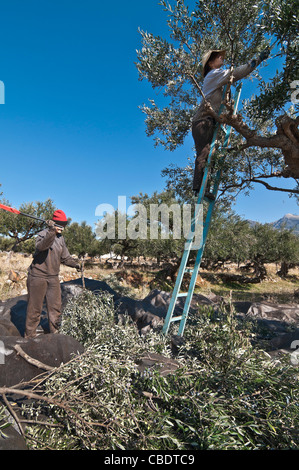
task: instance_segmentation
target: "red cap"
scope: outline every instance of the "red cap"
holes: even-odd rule
[[[53,215],[52,220],[55,222],[59,225],[65,226],[67,223],[67,218],[65,214],[62,210],[56,210]]]

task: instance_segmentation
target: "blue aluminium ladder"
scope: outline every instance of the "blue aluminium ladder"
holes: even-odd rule
[[[198,273],[211,221],[213,211],[222,173],[220,168],[217,172],[214,181],[214,185],[211,193],[214,198],[210,199],[205,197],[205,193],[212,160],[212,156],[214,152],[220,124],[217,121],[212,142],[204,173],[203,178],[198,197],[197,204],[195,211],[195,215],[191,223],[191,228],[185,246],[180,266],[174,288],[162,331],[163,334],[167,334],[171,323],[174,322],[179,322],[178,335],[182,337],[187,319]],[[208,204],[207,213],[203,225],[201,235],[201,240],[199,246],[194,244],[195,232],[196,224],[202,224],[202,220],[200,210],[204,199]],[[190,282],[188,292],[180,293],[181,284],[185,273],[192,273]],[[186,297],[182,315],[174,316],[177,299],[180,297]],[[241,92],[241,84],[237,87],[234,99],[234,107],[233,114],[236,114],[238,108]],[[187,268],[189,256],[192,249],[194,250],[198,249],[194,266],[193,268]],[[225,137],[221,149],[226,149],[229,143],[231,131],[231,126],[225,127]],[[221,114],[224,106],[223,101],[218,114]],[[226,91],[226,86],[223,93],[224,98]],[[221,157],[223,162],[224,156]]]

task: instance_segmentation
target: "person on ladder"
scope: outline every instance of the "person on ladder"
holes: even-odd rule
[[[193,183],[193,189],[197,197],[202,183],[206,161],[209,155],[211,143],[212,143],[216,122],[213,117],[209,114],[204,105],[204,100],[202,100],[192,120],[192,134],[195,145],[196,155]],[[218,114],[223,96],[223,86],[229,82],[231,75],[230,69],[225,70],[222,68],[226,54],[226,50],[215,50],[208,50],[203,56],[202,62],[203,74],[204,78],[202,90],[203,94],[216,113]],[[271,49],[267,48],[255,59],[244,65],[238,67],[233,70],[233,83],[247,76],[264,60],[268,57]],[[205,197],[213,200],[213,195],[206,191]]]

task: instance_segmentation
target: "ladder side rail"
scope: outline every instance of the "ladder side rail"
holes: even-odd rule
[[[187,295],[182,316],[177,317],[177,320],[180,320],[179,335],[183,334],[184,329],[191,301],[193,294],[198,273],[211,221],[215,201],[209,203],[208,211],[205,224],[203,230],[201,245],[198,251]],[[177,297],[180,296],[179,292],[184,274],[186,271],[186,267],[190,253],[194,234],[194,225],[196,222],[196,215],[192,222],[191,231],[186,243],[179,270],[167,313],[162,331],[166,334],[168,331],[173,313],[176,305]],[[197,204],[203,200],[205,190],[207,182],[209,169],[216,144],[220,124],[217,121],[215,128],[211,145],[198,198]],[[235,93],[234,114],[235,114],[238,107],[241,91],[241,85],[238,85],[236,95]],[[221,170],[218,170],[216,178],[217,184],[214,185],[213,193],[216,195],[218,190],[221,174]],[[226,130],[225,142],[222,147],[225,148],[228,144],[231,132],[231,125]],[[223,100],[218,114],[222,112],[224,105]],[[223,99],[224,99],[226,91],[226,85],[223,91]]]
[[[237,86],[236,91],[234,97],[234,104],[233,115],[236,115],[238,109],[241,93],[242,87],[242,83]],[[232,128],[232,126],[228,126],[226,132],[226,134],[224,142],[222,148],[226,148],[228,145],[230,140]]]
[[[213,211],[215,205],[215,201],[211,201],[209,205],[203,232],[202,242],[197,254],[193,271],[191,278],[189,287],[186,299],[182,316],[179,327],[178,334],[180,336],[182,336],[184,331],[188,313],[189,313],[190,306],[193,295],[198,274],[209,230],[211,222]],[[234,113],[235,114],[237,110],[239,102],[241,91],[241,85],[239,85],[235,94]],[[216,181],[213,189],[213,193],[216,197],[218,190],[222,171],[218,170],[216,177]],[[232,129],[230,125],[226,130],[225,138],[223,148],[226,148],[229,143]]]
[[[182,280],[188,260],[191,248],[191,242],[190,237],[187,242],[189,246],[188,250],[185,249],[183,254],[175,284],[168,309],[165,319],[164,324],[162,331],[165,334],[167,334],[172,316],[174,311],[178,294],[181,286]],[[203,179],[200,190],[199,194],[198,201],[202,201],[208,177],[208,170],[215,147],[218,133],[220,126],[217,122],[214,132],[206,167],[204,173]],[[223,91],[223,98],[224,100],[226,89],[226,85]],[[222,111],[224,105],[221,103],[220,111]],[[192,226],[190,232],[192,235]]]
[[[239,84],[236,90],[236,92],[234,98],[234,107],[233,114],[234,116],[237,112],[241,94],[242,84]],[[216,175],[214,187],[212,192],[215,197],[217,194],[220,183],[222,172],[221,168],[217,171]],[[232,131],[232,126],[229,126],[226,128],[226,132],[223,145],[222,144],[222,149],[226,149],[229,144]],[[225,158],[224,154],[221,159],[222,162]]]
[[[192,246],[194,236],[195,226],[197,222],[199,211],[198,213],[195,208],[195,213],[193,219],[192,217],[191,226],[187,239],[184,246],[184,250],[176,280],[165,319],[164,324],[162,331],[165,334],[167,334],[170,325],[171,319],[175,309],[177,297],[178,297],[184,274],[186,272],[186,268]]]
[[[192,273],[188,291],[187,296],[185,302],[184,308],[178,331],[178,335],[182,337],[185,327],[185,325],[189,311],[194,291],[199,269],[201,262],[210,225],[212,217],[213,209],[216,201],[212,201],[209,205],[203,230],[203,235],[201,245],[197,252],[194,268]]]
[[[187,240],[184,246],[185,246],[178,273],[175,284],[170,301],[170,302],[162,331],[166,334],[168,331],[171,318],[175,309],[177,297],[179,296],[179,292],[183,278],[183,276],[186,271],[186,267],[189,257],[192,245],[192,241],[194,236],[194,231],[198,216],[198,213],[195,213],[194,217],[191,222],[191,227],[188,235]]]
[[[194,291],[196,281],[204,250],[207,237],[211,222],[213,210],[215,205],[215,201],[211,201],[209,205],[203,232],[203,238],[202,243],[198,251],[196,258],[193,272],[191,278],[188,293],[186,299],[181,321],[180,324],[178,333],[180,336],[183,335],[184,330],[186,321]],[[238,106],[240,98],[241,92],[241,85],[239,85],[236,91],[235,97],[234,110],[234,114],[236,113]],[[218,191],[222,170],[218,170],[216,177],[216,181],[213,189],[213,193],[216,197]],[[226,148],[229,142],[232,129],[230,125],[226,130],[225,138],[223,148]]]
[[[203,178],[200,189],[198,197],[198,201],[202,201],[204,196],[208,179],[208,174],[211,161],[213,153],[214,153],[216,146],[217,136],[220,128],[219,123],[217,123],[215,128],[211,145],[207,161],[204,172]]]
[[[195,214],[191,222],[191,227],[187,239],[184,246],[185,246],[179,269],[174,288],[170,302],[162,331],[166,334],[168,330],[170,321],[174,311],[176,303],[177,297],[179,296],[179,292],[183,278],[184,273],[186,272],[186,268],[193,242],[195,225],[196,225],[198,217],[198,212],[195,211]]]
[[[211,144],[209,153],[205,167],[202,183],[200,189],[198,198],[198,202],[203,200],[204,195],[208,178],[209,169],[211,164],[212,158],[214,152],[216,147],[217,137],[219,130],[221,126],[219,122],[216,122],[216,123]],[[223,90],[222,99],[218,114],[219,116],[222,112],[224,107],[224,101],[226,94],[227,85],[225,85]]]
[[[188,261],[190,250],[185,250],[183,254],[181,262],[176,280],[173,292],[171,297],[170,302],[162,331],[163,333],[167,334],[169,328],[170,320],[173,314],[176,304],[177,296],[178,296],[186,266]]]

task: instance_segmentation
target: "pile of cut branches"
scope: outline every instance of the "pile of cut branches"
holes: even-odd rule
[[[29,447],[33,449],[121,449],[125,450],[218,449],[296,449],[299,443],[298,432],[299,419],[297,407],[298,386],[297,371],[289,362],[273,361],[267,353],[252,346],[252,331],[248,325],[238,321],[231,307],[224,308],[216,314],[206,308],[191,316],[185,331],[184,343],[175,357],[181,367],[165,377],[158,369],[149,368],[141,372],[136,364],[145,353],[154,352],[172,358],[169,338],[153,331],[144,337],[140,336],[136,327],[128,317],[121,323],[115,322],[115,313],[108,294],[97,296],[87,291],[73,300],[68,306],[63,329],[65,333],[86,338],[86,350],[82,355],[50,372],[46,372],[24,390],[14,391],[35,400],[23,405],[21,426],[25,426],[25,436]],[[5,396],[13,390],[0,390]],[[72,311],[76,313],[72,319],[68,318]],[[81,332],[76,328],[80,322]],[[103,313],[96,315],[95,310]],[[91,329],[96,322],[97,328]]]

